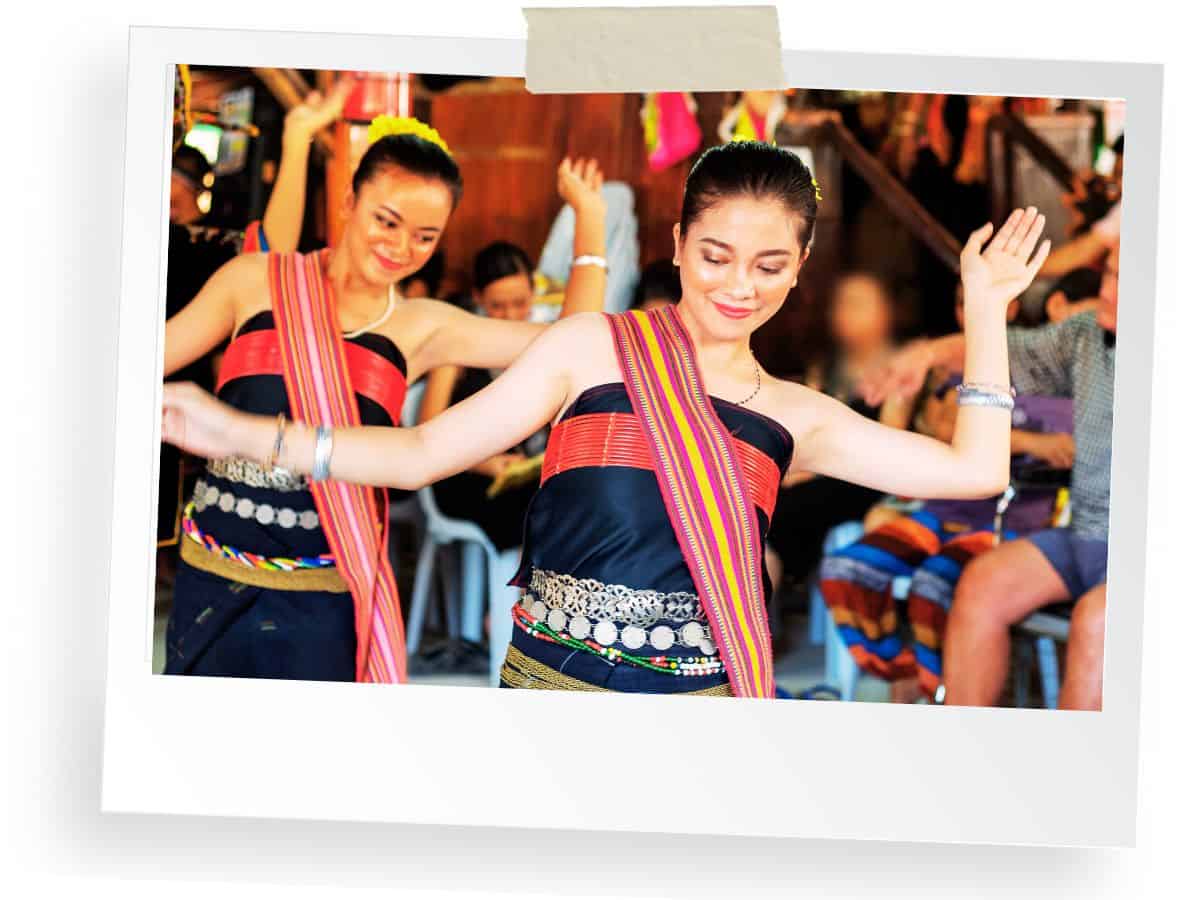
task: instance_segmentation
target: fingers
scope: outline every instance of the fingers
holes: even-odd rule
[[[963,248],[962,254],[965,256],[978,255],[981,251],[983,244],[988,238],[992,232],[993,228],[992,224],[989,222],[972,232]]]
[[[993,253],[1002,251],[1011,237],[1023,215],[1024,210],[1014,210],[1006,220],[988,246],[986,251]]]
[[[1051,243],[1048,239],[1042,242],[1034,259],[1028,264],[1027,269],[1031,278],[1039,271],[1045,262],[1050,252],[1051,247]]]
[[[1016,253],[1018,248],[1026,236],[1037,216],[1036,208],[1031,206],[1023,210],[1016,211],[1017,218],[1011,230],[1007,235],[1002,244],[998,239],[999,251],[1012,255]]]
[[[1031,222],[1024,236],[1020,242],[1015,252],[1018,259],[1027,262],[1037,246],[1040,237],[1044,229],[1046,220],[1044,215],[1037,214]]]

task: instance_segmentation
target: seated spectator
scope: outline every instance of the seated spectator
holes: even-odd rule
[[[946,704],[988,706],[997,703],[1007,676],[1010,654],[1009,628],[1044,606],[1074,600],[1069,630],[1065,676],[1059,702],[1064,709],[1100,709],[1106,596],[1113,387],[1117,317],[1119,246],[1108,255],[1097,309],[1040,329],[1010,329],[1008,344],[1012,380],[1017,391],[1070,396],[1073,400],[1073,433],[1076,445],[1071,474],[1071,526],[1044,530],[1003,544],[969,563],[958,582],[947,623],[944,657]],[[870,397],[909,384],[934,365],[961,368],[963,356],[962,336],[953,336],[908,346],[865,389]]]
[[[439,508],[450,517],[469,520],[478,523],[500,551],[522,544],[525,513],[538,484],[537,478],[489,497],[488,488],[512,466],[520,464],[540,451],[535,436],[531,441],[485,460],[471,469],[434,484],[433,489]],[[534,303],[533,269],[529,258],[521,248],[506,242],[494,242],[476,254],[473,267],[473,297],[476,307],[489,317],[516,320],[529,319]],[[481,369],[465,369],[449,366],[431,372],[421,406],[420,421],[424,422],[481,390],[499,373]]]
[[[842,276],[835,285],[829,310],[829,327],[833,349],[828,358],[810,367],[805,383],[850,405],[857,412],[897,428],[907,428],[913,403],[898,397],[877,405],[867,404],[857,392],[857,384],[865,372],[892,349],[894,310],[892,295],[878,277],[864,272],[852,272]],[[777,587],[785,572],[798,579],[806,579],[820,560],[824,537],[834,525],[859,519],[881,495],[874,490],[835,479],[807,474],[786,478],[780,488],[768,540],[766,559],[770,578]]]
[[[891,697],[894,702],[910,702],[924,695],[932,700],[942,679],[941,651],[947,612],[964,563],[995,546],[994,520],[998,499],[923,501],[889,497],[869,512],[864,523],[867,534],[858,542],[827,557],[820,568],[821,590],[841,635],[859,667],[892,683]],[[1013,413],[1012,449],[1014,478],[1033,465],[1068,470],[1072,460],[1071,403],[1068,398],[1020,395]],[[943,441],[951,441],[958,407],[953,396],[962,377],[938,369],[929,375],[929,389],[914,418],[914,429]],[[1054,516],[1057,487],[1022,492],[1006,513],[1006,540],[1049,526]],[[893,580],[898,577],[912,577],[906,603],[897,604],[893,596]],[[960,327],[963,317],[961,296],[955,308]],[[1009,321],[1017,314],[1018,300],[1009,306]]]
[[[1068,273],[1053,286],[1044,303],[1044,321],[1053,324],[1061,322],[1070,317],[1096,308],[1099,302],[1098,298],[1102,276],[1097,270],[1087,267],[1082,267]]]
[[[649,311],[661,307],[678,303],[682,295],[682,290],[678,269],[671,260],[661,259],[650,263],[644,268],[633,296],[633,308]]]

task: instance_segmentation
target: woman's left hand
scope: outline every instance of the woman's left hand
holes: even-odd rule
[[[961,253],[961,274],[967,306],[979,304],[1005,306],[1028,287],[1045,261],[1050,251],[1050,240],[1037,244],[1045,225],[1045,217],[1032,206],[1024,210],[1015,210],[984,249],[983,245],[992,233],[993,226],[989,223],[972,233]]]
[[[579,159],[573,160],[568,157],[562,160],[557,171],[557,187],[560,197],[577,212],[584,208],[594,209],[603,207],[601,188],[603,184],[603,174],[595,159]]]

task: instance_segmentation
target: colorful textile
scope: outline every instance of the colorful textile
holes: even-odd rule
[[[312,484],[317,509],[338,568],[354,596],[357,645],[356,681],[399,683],[406,679],[405,643],[399,594],[388,556],[387,494],[334,479]],[[348,427],[360,424],[359,412],[351,382],[346,349],[338,324],[332,287],[324,276],[321,253],[269,255],[269,280],[272,304],[283,363],[283,373],[293,419],[312,425]]]
[[[593,413],[562,419],[551,431],[541,469],[541,483],[560,473],[579,467],[616,465],[655,470],[652,448],[647,443],[636,415],[621,413]],[[768,517],[772,516],[780,483],[778,467],[768,455],[747,441],[734,438],[734,449],[746,476],[752,500]]]
[[[860,668],[888,681],[916,676],[923,692],[932,698],[942,678],[941,651],[947,616],[957,582],[968,561],[996,545],[995,535],[989,530],[957,534],[949,529],[952,525],[925,511],[919,511],[893,520],[864,536],[861,540],[826,557],[820,567],[821,591],[840,635]],[[902,626],[901,609],[892,592],[896,578],[911,578],[906,600],[908,632]]]
[[[344,348],[354,390],[378,404],[386,411],[393,424],[399,424],[407,387],[405,377],[389,360],[365,346],[346,342]],[[257,330],[238,335],[230,344],[223,357],[217,385],[218,392],[232,379],[257,375],[283,375],[283,356],[278,338],[274,330]]]
[[[762,549],[750,489],[731,434],[716,414],[696,366],[692,341],[673,306],[649,312],[636,311],[608,317],[625,385],[653,456],[659,489],[678,542],[704,606],[735,697],[773,697],[775,693],[772,650],[764,598],[761,567]]]
[[[263,253],[271,250],[261,221],[256,220],[247,227],[244,236],[241,253]]]

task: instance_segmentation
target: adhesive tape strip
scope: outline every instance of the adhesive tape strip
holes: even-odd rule
[[[526,88],[533,93],[765,90],[786,88],[776,7],[772,6],[694,6],[635,8],[584,7],[578,8],[523,8],[528,27],[526,58]]]

